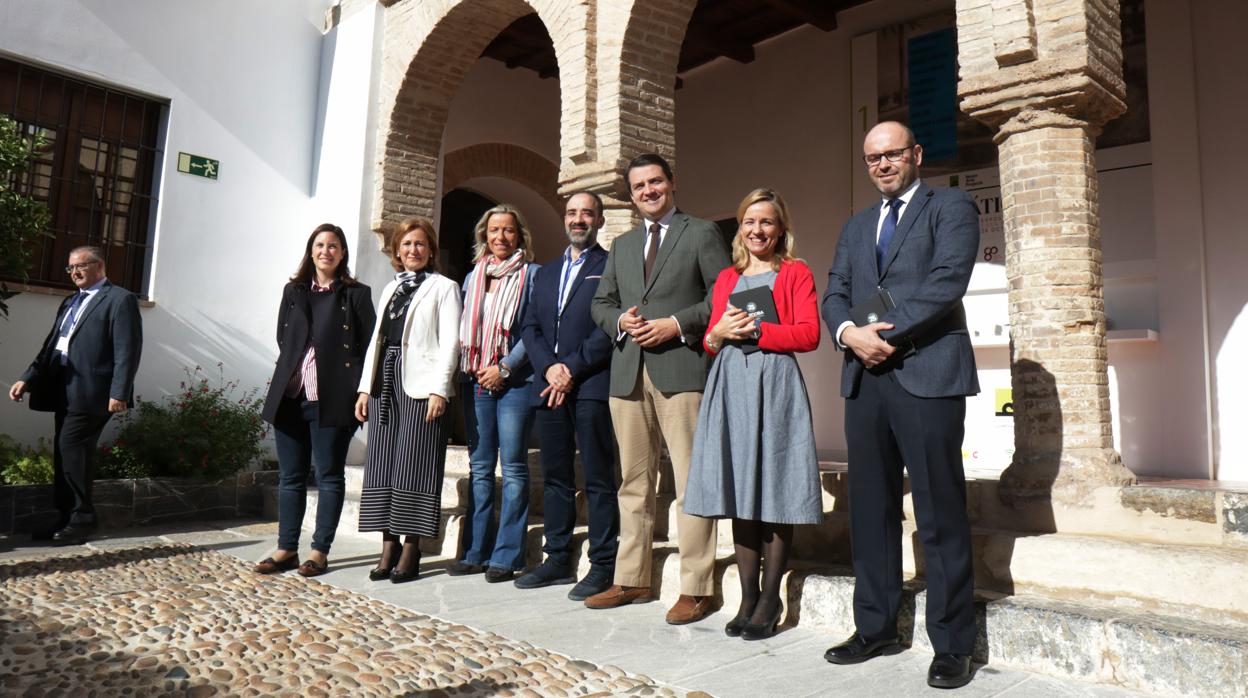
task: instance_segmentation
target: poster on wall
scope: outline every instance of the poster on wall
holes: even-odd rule
[[[966,434],[962,448],[963,465],[969,471],[1001,471],[1010,465],[1014,451],[1014,428],[1012,394],[1009,370],[980,371],[981,383],[981,392],[967,401]]]
[[[877,105],[878,120],[896,120],[909,124],[924,149],[923,174],[927,177],[997,167],[997,152],[992,129],[963,113],[959,108],[957,95],[956,13],[951,9],[881,28],[875,32]],[[1146,54],[1144,0],[1122,0],[1120,8],[1123,46],[1123,69],[1126,86],[1127,112],[1108,123],[1097,139],[1097,149],[1147,142],[1150,138]]]

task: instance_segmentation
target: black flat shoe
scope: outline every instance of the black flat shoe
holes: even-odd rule
[[[862,637],[859,633],[855,632],[848,640],[827,650],[824,656],[825,660],[831,663],[843,665],[860,663],[880,655],[892,655],[903,651],[898,638],[894,638],[882,640],[868,640]]]
[[[743,640],[752,641],[767,639],[775,635],[777,627],[782,616],[783,609],[783,605],[778,605],[775,611],[769,621],[762,624],[746,623],[741,631],[740,636]]]
[[[395,569],[393,565],[387,568],[376,567],[369,571],[368,577],[370,581],[381,581],[390,578],[393,570]]]
[[[732,637],[740,637],[742,633],[743,628],[748,624],[749,616],[744,616],[738,615],[725,625],[724,631],[727,636]]]
[[[973,677],[971,666],[970,656],[950,653],[937,653],[929,666],[927,682],[929,686],[936,688],[957,688],[967,685]]]

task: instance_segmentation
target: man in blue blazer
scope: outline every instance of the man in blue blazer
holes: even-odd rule
[[[576,582],[571,536],[576,520],[574,458],[579,444],[588,512],[590,571],[567,595],[578,602],[606,590],[612,585],[618,540],[619,524],[614,466],[613,430],[608,403],[612,340],[591,318],[590,306],[609,255],[596,243],[596,232],[604,224],[602,199],[590,191],[569,196],[565,209],[565,231],[570,242],[561,260],[544,265],[536,276],[521,335],[534,371],[532,394],[541,449],[541,463],[544,481],[545,562],[515,581],[515,586],[524,589]]]
[[[829,663],[848,664],[899,651],[896,622],[902,596],[901,556],[903,467],[908,470],[917,526],[926,562],[926,628],[936,654],[928,673],[929,686],[948,688],[963,686],[971,679],[970,660],[976,634],[972,589],[972,557],[961,450],[964,431],[965,397],[979,392],[976,368],[962,301],[970,279],[979,242],[978,210],[965,191],[929,188],[918,179],[923,152],[910,130],[898,122],[883,122],[872,129],[864,140],[864,160],[882,201],[852,217],[841,232],[821,312],[844,355],[840,393],[847,400],[845,422],[849,461],[849,493],[852,551],[856,579],[854,605],[855,634],[824,654]],[[858,327],[851,318],[851,309],[878,298],[886,290],[896,306]]]
[[[36,358],[9,391],[10,399],[20,402],[28,391],[31,395],[30,408],[55,413],[54,464],[54,500],[61,516],[51,540],[58,545],[83,544],[96,524],[91,495],[93,457],[101,432],[113,414],[123,412],[133,404],[133,386],[140,358],[142,335],[138,304],[134,294],[112,284],[106,279],[103,252],[98,247],[88,246],[72,249],[67,270],[79,291],[62,302],[50,332]]]

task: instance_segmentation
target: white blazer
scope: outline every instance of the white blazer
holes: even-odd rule
[[[401,384],[404,392],[413,399],[426,399],[432,394],[450,399],[454,394],[453,379],[458,366],[459,354],[459,329],[461,310],[460,289],[455,282],[433,271],[425,279],[410,302],[402,332]],[[365,354],[359,392],[371,393],[375,375],[382,355],[381,329],[386,319],[386,309],[399,283],[392,280],[383,289],[379,303],[378,317],[369,347]]]

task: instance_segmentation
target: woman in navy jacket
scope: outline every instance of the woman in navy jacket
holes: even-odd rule
[[[277,551],[255,566],[257,573],[268,574],[297,568],[305,578],[327,572],[327,560],[342,509],[345,489],[344,466],[351,437],[360,425],[355,416],[355,402],[364,353],[376,318],[369,287],[356,281],[349,273],[349,252],[343,229],[325,222],[310,234],[299,269],[284,287],[276,332],[280,352],[261,417],[274,426],[279,468],[279,535]],[[315,465],[318,496],[316,524],[309,556],[300,566],[298,555],[298,542],[306,504],[307,475]]]

